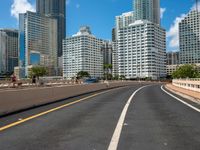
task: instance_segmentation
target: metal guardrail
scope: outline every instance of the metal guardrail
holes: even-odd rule
[[[190,90],[198,92],[200,92],[200,78],[190,78],[190,79],[188,78],[186,79],[173,79],[172,82],[173,85],[179,87]]]

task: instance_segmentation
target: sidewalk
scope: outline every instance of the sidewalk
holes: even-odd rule
[[[189,90],[183,88],[177,87],[171,84],[166,84],[165,87],[170,91],[185,98],[190,100],[198,104],[200,104],[200,92],[197,92]]]

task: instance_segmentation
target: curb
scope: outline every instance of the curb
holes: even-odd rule
[[[199,105],[200,105],[200,99],[196,98],[186,94],[173,89],[173,90],[168,87],[167,86],[166,84],[164,87],[171,92],[182,97],[191,101]]]

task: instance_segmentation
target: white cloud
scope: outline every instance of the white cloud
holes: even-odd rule
[[[164,14],[166,10],[166,8],[160,8],[160,18],[162,19]]]
[[[35,8],[32,4],[27,1],[29,0],[14,0],[14,1],[11,7],[11,16],[15,17],[17,20],[19,17],[19,13],[25,13],[27,10],[35,12]]]
[[[177,48],[179,45],[179,24],[181,21],[186,15],[187,14],[182,14],[181,16],[177,17],[176,18],[170,28],[168,32],[167,33],[167,38],[169,38],[169,46],[172,48]]]
[[[167,38],[169,42],[169,47],[172,48],[178,49],[179,47],[179,23],[180,23],[182,19],[186,17],[186,14],[182,14],[178,17],[176,17],[173,23],[170,28],[167,32]],[[195,10],[196,9],[196,5],[194,4],[191,8],[191,10]],[[198,3],[198,9],[200,12],[200,3]]]

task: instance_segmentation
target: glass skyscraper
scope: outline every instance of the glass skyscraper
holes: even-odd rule
[[[135,20],[147,20],[157,24],[160,24],[160,0],[133,0],[133,5],[135,16]]]
[[[62,40],[65,38],[66,34],[66,0],[36,0],[36,12],[40,14],[42,14],[57,20],[57,24],[58,28],[57,27],[58,39],[58,57],[61,57],[62,55]]]
[[[14,70],[14,66],[15,68],[18,64],[18,30],[10,29],[0,29],[0,74],[8,73],[12,73]]]
[[[50,68],[56,68],[57,66],[57,20],[32,12],[27,11],[29,12],[22,14],[19,15],[19,57],[20,77],[28,77],[28,67],[31,65],[36,65],[31,63],[33,62],[31,59],[37,51],[40,55],[40,61],[39,65],[41,65]]]

